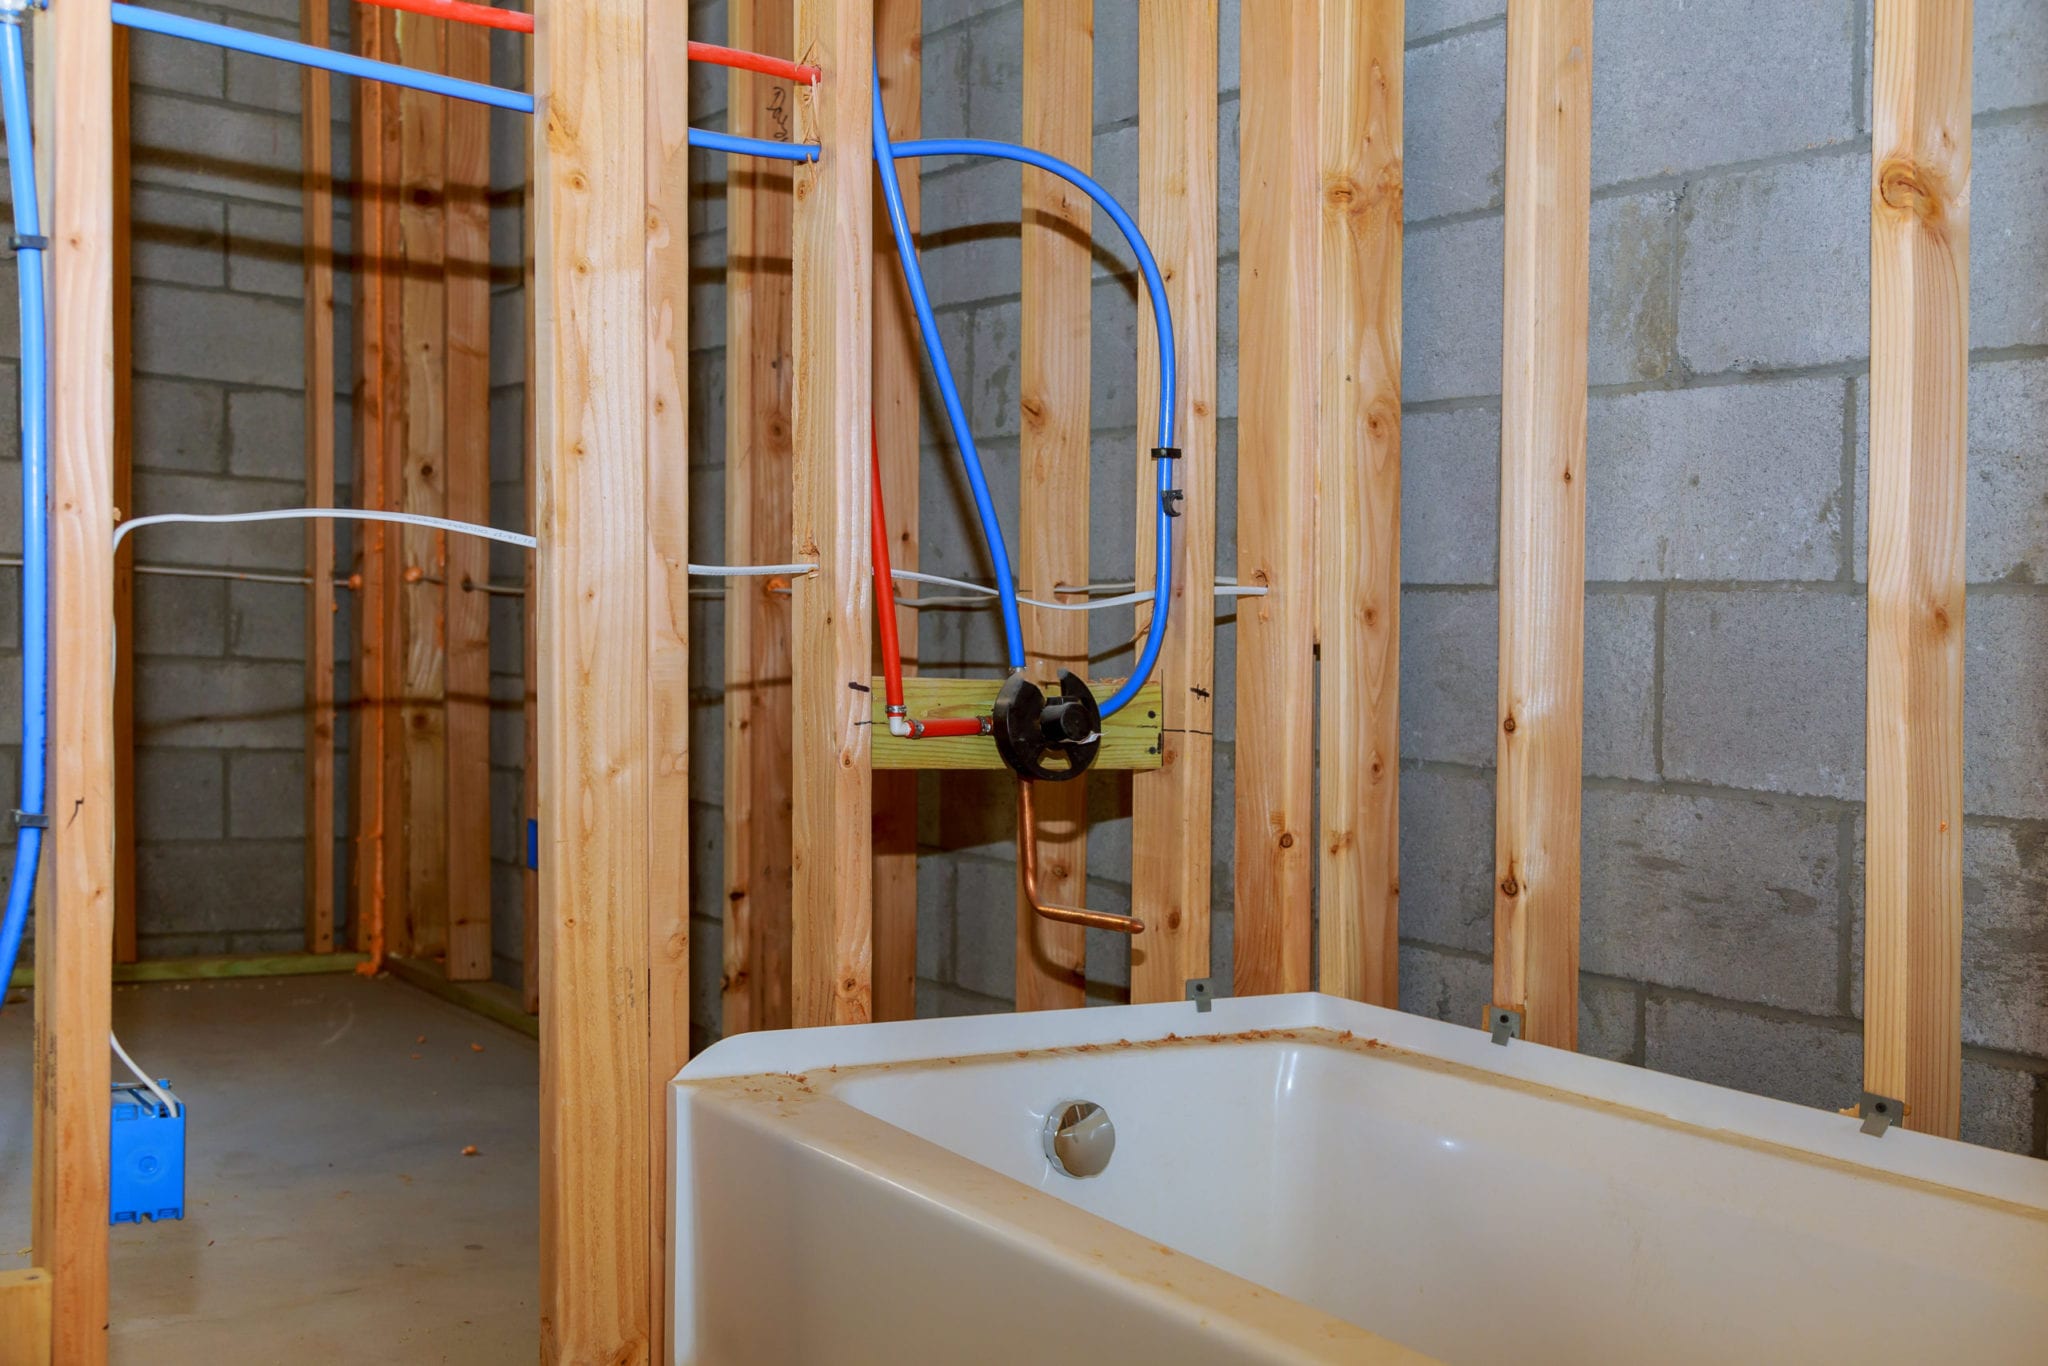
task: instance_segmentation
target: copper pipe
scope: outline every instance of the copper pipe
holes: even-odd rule
[[[1020,778],[1018,801],[1018,836],[1019,864],[1024,895],[1036,915],[1049,920],[1101,930],[1134,935],[1144,932],[1144,923],[1137,917],[1044,903],[1039,895],[1037,876],[1037,844],[1032,794],[1033,781]]]

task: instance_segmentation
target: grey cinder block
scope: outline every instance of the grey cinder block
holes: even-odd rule
[[[1768,799],[1592,789],[1585,794],[1581,962],[1587,971],[1817,1014],[1831,1013],[1838,1001],[1841,918],[1838,896],[1838,815],[1806,805]]]
[[[1665,631],[1664,776],[1748,789],[1852,798],[1861,796],[1864,759],[1864,607],[1861,598],[1833,592],[1685,591],[1669,595]]]

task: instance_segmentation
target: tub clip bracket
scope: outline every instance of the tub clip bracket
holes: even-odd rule
[[[1213,1001],[1224,994],[1218,979],[1213,976],[1199,979],[1188,979],[1185,983],[1185,999],[1194,1003],[1199,1013],[1207,1013],[1212,1009]]]
[[[1486,1026],[1489,1031],[1491,1042],[1496,1045],[1505,1046],[1512,1040],[1521,1038],[1524,1025],[1523,1011],[1509,1007],[1495,1005],[1488,1007],[1486,1014]]]
[[[1901,1122],[1906,1112],[1906,1105],[1896,1098],[1886,1097],[1865,1090],[1860,1097],[1858,1112],[1862,1118],[1861,1132],[1872,1137],[1882,1137],[1889,1128]]]

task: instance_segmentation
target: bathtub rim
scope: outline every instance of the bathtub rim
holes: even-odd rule
[[[1093,1045],[1157,1042],[1173,1036],[1196,1047],[1200,1039],[1264,1031],[1318,1029],[1453,1063],[1480,1072],[1647,1114],[1735,1141],[1752,1141],[2017,1206],[2021,1212],[2048,1216],[2048,1161],[1896,1128],[1873,1138],[1853,1116],[1786,1102],[1520,1040],[1496,1046],[1483,1031],[1318,993],[1218,999],[1206,1013],[1190,1003],[1105,1007],[754,1032],[719,1041],[684,1067],[670,1085],[685,1092],[709,1081],[756,1075],[788,1075],[833,1068],[845,1070],[954,1059],[998,1066],[1008,1057]]]

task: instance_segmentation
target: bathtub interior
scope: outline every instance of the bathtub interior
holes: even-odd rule
[[[1318,1030],[1240,1040],[1109,1045],[848,1071],[831,1088],[836,1099],[1002,1174],[1295,1300],[1447,1360],[1655,1358],[1665,1360],[1831,1356],[1883,1325],[1877,1360],[1929,1355],[2023,1361],[2048,1330],[2048,1215],[2002,1203]],[[1101,1176],[1075,1180],[1048,1163],[1039,1136],[1048,1112],[1075,1098],[1105,1105],[1117,1129],[1116,1155]]]

